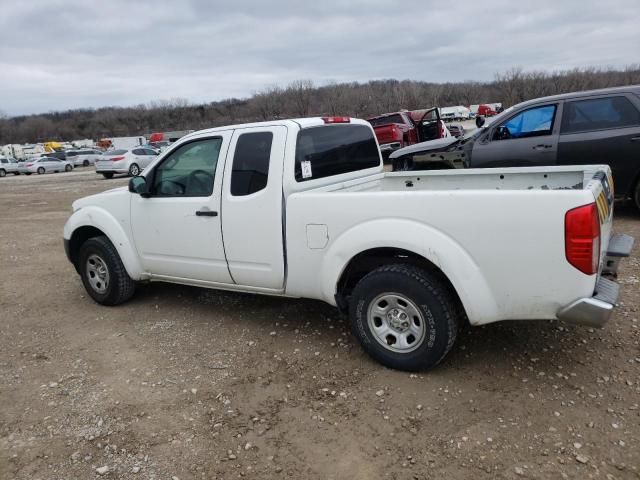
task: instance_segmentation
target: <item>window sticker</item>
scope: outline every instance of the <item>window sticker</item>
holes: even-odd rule
[[[311,162],[309,161],[303,161],[301,162],[302,176],[304,178],[308,178],[312,177],[312,171]]]

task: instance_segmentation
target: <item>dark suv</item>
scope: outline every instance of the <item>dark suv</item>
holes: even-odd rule
[[[487,124],[460,140],[435,143],[426,142],[396,151],[391,157],[395,170],[445,168],[461,165],[471,168],[591,164],[609,164],[613,173],[616,197],[623,200],[632,199],[640,209],[640,85],[571,93],[531,100],[510,108],[495,117]]]

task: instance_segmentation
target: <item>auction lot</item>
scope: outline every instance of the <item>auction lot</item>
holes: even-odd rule
[[[164,284],[141,285],[132,301],[118,307],[100,307],[85,294],[81,281],[62,250],[62,230],[74,199],[126,184],[127,178],[105,180],[88,168],[65,173],[0,178],[0,479],[143,478],[169,479],[232,478],[366,479],[569,478],[640,479],[640,214],[630,207],[617,207],[615,230],[638,238],[632,257],[623,261],[619,278],[622,288],[619,308],[604,330],[595,330],[553,322],[506,322],[479,328],[465,328],[445,362],[427,375],[392,371],[373,362],[352,338],[346,321],[330,306],[317,302],[246,295]],[[512,272],[514,278],[527,272]]]

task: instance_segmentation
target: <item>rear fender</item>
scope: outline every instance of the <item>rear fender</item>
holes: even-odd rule
[[[385,219],[374,220],[357,225],[344,232],[333,241],[325,257],[322,268],[322,293],[325,301],[334,304],[339,279],[351,260],[360,253],[377,248],[396,248],[412,252],[426,259],[439,268],[452,284],[464,307],[471,324],[480,324],[497,318],[498,310],[495,300],[488,283],[478,266],[468,252],[452,238],[431,227],[415,221],[404,219]]]

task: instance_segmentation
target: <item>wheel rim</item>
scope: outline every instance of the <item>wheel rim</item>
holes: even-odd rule
[[[3,170],[0,170],[0,177],[4,177],[6,174],[7,173]]]
[[[405,296],[397,293],[386,292],[377,296],[369,305],[367,319],[369,328],[376,341],[390,351],[401,353],[408,353],[418,348],[424,341],[426,334],[426,328],[424,318],[416,304]]]
[[[45,168],[41,167],[38,169],[38,173],[41,174],[43,174],[45,170],[43,169]]]
[[[135,164],[130,167],[130,174],[133,176],[135,176],[139,174],[139,167]]]
[[[87,258],[86,265],[86,272],[87,278],[93,290],[99,294],[103,294],[108,290],[110,276],[106,263],[101,257],[96,254],[92,254]]]
[[[68,171],[70,171],[72,167],[70,165],[66,165],[68,166],[65,166],[65,170]]]

